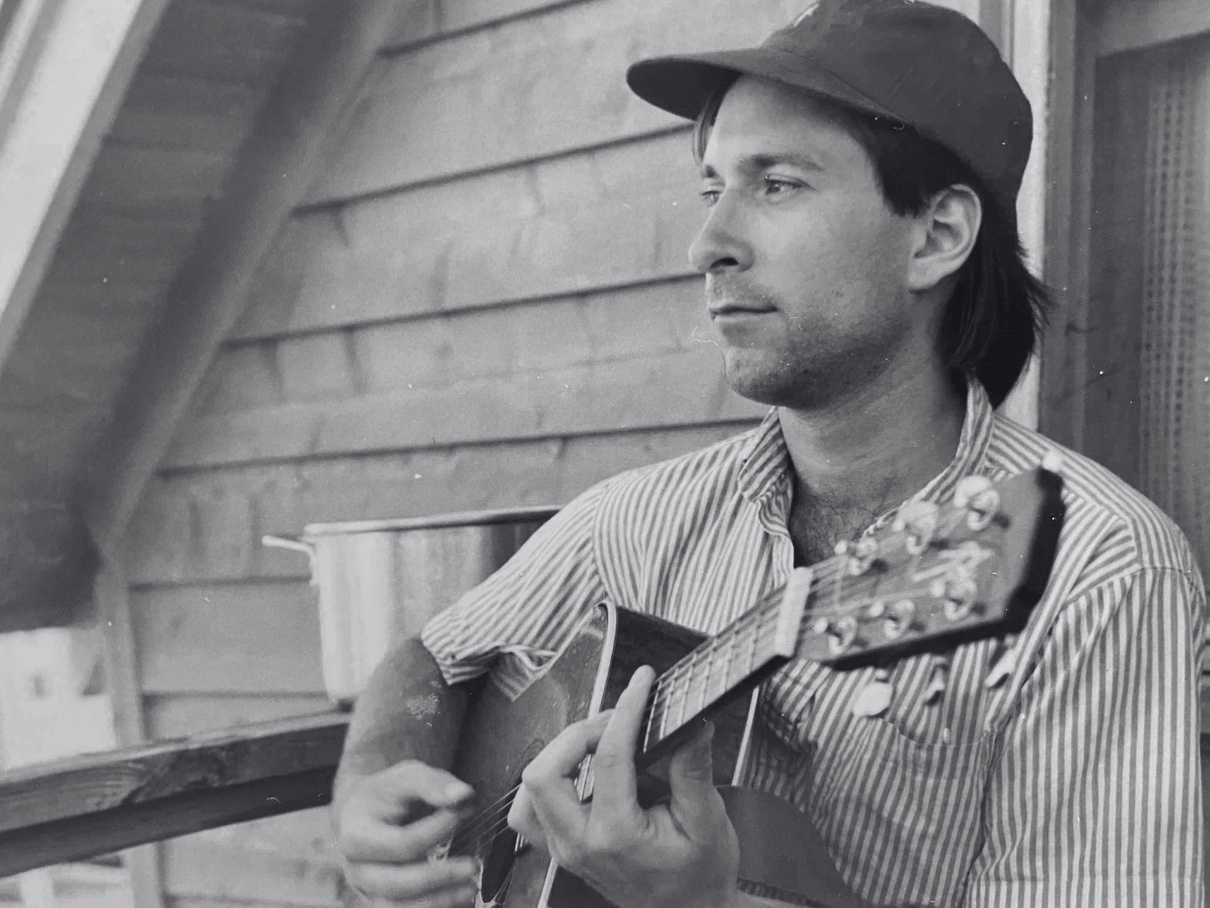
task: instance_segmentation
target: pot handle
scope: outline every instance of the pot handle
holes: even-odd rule
[[[307,556],[313,581],[316,577],[317,563],[317,552],[315,546],[305,541],[297,539],[272,535],[263,535],[261,541],[263,546],[267,547],[284,549],[299,552]]]

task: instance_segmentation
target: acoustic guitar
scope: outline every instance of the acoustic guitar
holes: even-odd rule
[[[965,478],[948,506],[909,502],[887,528],[837,547],[837,555],[808,569],[797,569],[785,587],[760,600],[719,634],[709,637],[654,617],[605,604],[596,607],[560,654],[549,661],[521,695],[512,700],[488,679],[474,698],[462,729],[453,771],[476,789],[475,813],[457,829],[447,851],[478,856],[483,865],[477,906],[504,908],[609,908],[608,900],[508,829],[506,819],[524,767],[566,726],[612,706],[639,665],[652,665],[658,673],[647,708],[636,762],[642,798],[651,803],[665,791],[659,764],[704,717],[713,720],[716,781],[727,782],[742,761],[752,723],[755,687],[792,659],[814,660],[840,670],[886,665],[904,656],[926,652],[945,653],[966,641],[1018,633],[1046,586],[1064,513],[1059,476],[1041,468],[995,485],[980,477]],[[740,887],[749,892],[798,904],[845,908],[854,898],[828,859],[813,825],[794,806],[765,793],[729,786],[721,789],[741,846]],[[891,694],[886,684],[867,690],[856,707],[877,715]],[[579,772],[578,790],[585,799],[592,795],[591,757]]]

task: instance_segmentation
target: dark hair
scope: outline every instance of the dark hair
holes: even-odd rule
[[[870,157],[877,181],[888,207],[900,216],[923,213],[932,195],[949,186],[964,183],[978,195],[983,207],[982,225],[971,253],[959,271],[943,317],[940,342],[946,363],[956,373],[976,377],[986,390],[993,405],[999,405],[1019,379],[1037,343],[1051,305],[1049,289],[1027,269],[1013,211],[997,198],[956,154],[904,124],[854,110],[834,102],[826,102]],[[733,79],[712,92],[696,121],[693,136],[695,158],[700,164],[712,126]]]

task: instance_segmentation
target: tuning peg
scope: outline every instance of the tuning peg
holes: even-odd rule
[[[953,498],[955,506],[967,510],[967,526],[974,531],[983,530],[995,519],[1000,505],[1000,497],[989,478],[978,475],[969,475],[958,481]]]
[[[886,617],[883,627],[885,636],[889,639],[898,639],[908,632],[912,628],[916,614],[916,605],[911,599],[903,598],[893,603],[889,608],[889,612],[884,609]]]
[[[972,474],[964,477],[957,482],[953,496],[953,504],[959,508],[966,508],[972,499],[991,488],[994,483],[986,476]]]
[[[851,576],[859,576],[865,573],[878,564],[877,556],[879,549],[878,544],[873,538],[863,537],[855,541],[841,541],[837,543],[834,549],[836,555],[846,559],[846,572]]]
[[[895,532],[906,533],[905,548],[911,554],[918,554],[924,551],[931,541],[937,527],[939,508],[935,503],[915,499],[902,504],[891,527]]]
[[[872,718],[883,714],[890,706],[894,693],[894,688],[890,681],[890,671],[884,668],[875,670],[873,679],[863,687],[856,697],[851,710],[853,715],[863,718]]]
[[[975,610],[978,587],[973,575],[970,571],[955,570],[948,573],[945,577],[935,579],[930,585],[930,594],[936,599],[944,601],[944,616],[951,621],[959,621],[967,617]]]
[[[992,665],[984,682],[984,686],[988,689],[994,689],[1004,683],[1016,670],[1019,657],[1014,640],[1006,640],[998,651],[992,658]]]
[[[857,641],[858,627],[857,621],[852,616],[847,616],[834,621],[825,617],[817,618],[811,629],[818,635],[826,637],[830,654],[834,656],[839,656],[853,644]]]

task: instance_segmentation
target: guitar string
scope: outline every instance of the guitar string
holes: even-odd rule
[[[758,647],[762,637],[777,633],[776,624],[771,628],[760,624],[779,612],[784,587],[771,592],[724,630],[688,654],[658,679],[653,691],[653,701],[649,715],[647,737],[650,738],[650,718],[662,695],[681,673],[689,677],[707,654],[715,653],[723,646],[716,641],[724,637],[744,642],[744,635],[751,636]],[[478,814],[465,826],[455,831],[454,840],[471,838],[482,839],[484,829],[490,829],[493,836],[508,821],[500,818],[501,813],[509,808],[521,786],[517,785]],[[840,583],[848,572],[849,555],[837,555],[818,564],[808,592],[808,599],[828,585],[835,584],[839,599]],[[882,581],[880,576],[864,574],[852,577],[851,584],[865,588],[856,592],[872,592]],[[810,614],[815,618],[832,617],[856,611],[855,606],[836,610],[824,608],[812,610]],[[919,593],[930,593],[928,586],[915,590],[902,590],[900,595],[908,599]],[[965,512],[959,511],[953,514],[946,532],[963,519]],[[891,555],[890,549],[901,540],[893,537],[885,550],[877,554]],[[716,698],[704,700],[694,714],[703,710]],[[869,597],[853,595],[854,589],[850,585],[848,599]],[[915,557],[920,553],[908,553],[905,538],[902,551]]]

